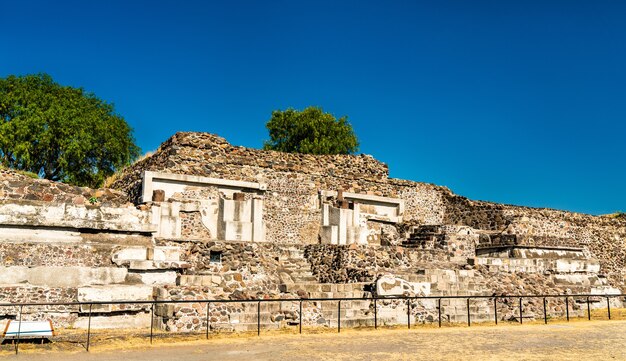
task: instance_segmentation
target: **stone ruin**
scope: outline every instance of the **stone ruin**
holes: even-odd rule
[[[626,220],[618,218],[472,201],[440,186],[389,178],[387,166],[369,156],[318,156],[265,151],[233,146],[218,136],[204,133],[178,133],[161,145],[156,153],[123,170],[110,189],[91,189],[29,178],[8,170],[0,172],[0,302],[68,302],[229,299],[283,299],[279,302],[262,304],[261,323],[266,330],[299,323],[298,299],[346,297],[364,298],[341,303],[342,326],[373,325],[373,303],[369,296],[525,295],[530,294],[620,294],[626,285]],[[163,304],[155,308],[156,324],[168,331],[192,331],[206,328],[207,303]],[[93,305],[92,327],[144,327],[150,323],[150,311],[147,305]],[[436,300],[412,300],[410,317],[404,301],[389,299],[377,302],[379,324],[434,321],[438,313]],[[210,326],[217,330],[256,330],[256,303],[210,304]],[[24,307],[23,319],[51,319],[59,327],[87,327],[87,309],[83,306]],[[444,321],[465,321],[468,310],[474,321],[492,320],[495,306],[488,300],[473,300],[469,311],[465,300],[443,299],[440,306]],[[303,302],[303,325],[334,326],[337,322],[337,302]],[[517,301],[504,299],[498,305],[499,319],[510,320],[518,315]],[[542,315],[541,299],[524,299],[525,315]],[[553,317],[565,315],[565,300],[550,299],[547,309]],[[16,318],[18,307],[0,307],[0,319]],[[570,315],[584,315],[587,305],[572,303]],[[612,297],[613,307],[622,307],[622,299]],[[591,307],[604,307],[604,303],[594,302]]]

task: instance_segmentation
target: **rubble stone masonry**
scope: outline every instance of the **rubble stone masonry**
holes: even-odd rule
[[[499,295],[592,293],[599,295],[614,294],[626,289],[626,218],[597,216],[547,209],[523,207],[470,200],[442,186],[389,178],[387,165],[367,155],[317,156],[251,149],[232,145],[214,134],[181,132],[164,142],[154,154],[121,171],[111,189],[89,189],[35,179],[7,170],[0,170],[0,303],[149,300],[229,300],[233,303],[187,303],[159,306],[155,311],[158,326],[171,331],[197,331],[207,327],[207,305],[212,329],[246,330],[256,328],[256,305],[242,300],[282,299],[275,304],[262,304],[261,317],[264,328],[284,327],[299,322],[299,302],[303,299],[303,324],[330,327],[337,321],[337,308],[341,306],[342,326],[372,325],[375,306],[367,297],[391,295]],[[390,217],[368,218],[359,226],[368,231],[366,243],[330,244],[321,240],[323,211],[331,206],[340,211],[380,208],[397,212]],[[227,182],[177,189],[168,200],[161,189],[156,199],[141,201],[143,171],[199,176],[223,180],[252,182],[259,187],[247,193]],[[150,314],[149,306],[98,306],[96,326],[142,324]],[[53,319],[56,325],[84,327],[87,309],[74,306],[52,306],[46,309],[24,309],[24,319]],[[406,302],[388,299],[376,304],[380,324],[406,323]],[[437,315],[435,300],[412,301],[410,313],[416,322],[432,322]],[[442,312],[445,321],[463,321],[467,313],[465,301],[443,299]],[[256,228],[257,241],[220,239],[220,227]],[[476,320],[490,320],[494,310],[490,300],[476,300],[468,310]],[[497,306],[501,319],[517,318],[517,299],[503,299]],[[262,220],[221,218],[225,200],[242,215],[262,214]],[[524,299],[524,309],[529,317],[544,312],[540,300]],[[546,307],[554,316],[564,315],[564,299],[551,300]],[[337,297],[364,298],[344,303],[305,301],[310,299]],[[18,307],[3,307],[0,320],[17,318]],[[571,315],[583,315],[585,307],[572,300]],[[169,222],[170,237],[160,234],[160,221]],[[257,210],[243,212],[242,204],[252,204],[251,198],[259,205]],[[370,199],[370,208],[353,206]],[[353,196],[353,204],[342,198],[345,193]],[[230,186],[230,194],[219,193]]]

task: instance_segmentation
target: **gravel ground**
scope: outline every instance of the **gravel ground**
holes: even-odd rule
[[[101,338],[92,343],[91,352],[86,353],[82,345],[76,343],[64,348],[57,345],[45,345],[25,344],[18,356],[11,354],[11,345],[3,345],[0,357],[5,359],[63,361],[98,361],[121,360],[155,361],[166,360],[195,361],[223,360],[227,361],[250,360],[422,360],[574,360],[626,360],[626,321],[579,321],[567,323],[484,326],[436,328],[430,327],[419,327],[414,329],[342,330],[341,334],[329,332],[317,333],[309,332],[302,335],[282,333],[263,333],[260,338],[255,335],[223,335],[204,340],[198,337],[174,340],[158,340],[150,347],[143,336],[118,340],[112,337]]]

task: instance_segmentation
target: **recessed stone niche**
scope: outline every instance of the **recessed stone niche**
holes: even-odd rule
[[[404,211],[404,200],[395,198],[337,191],[321,191],[322,221],[320,232],[321,242],[327,244],[367,244],[375,240],[380,244],[380,237],[381,227],[377,226],[377,222],[395,224],[401,222]]]
[[[210,263],[213,264],[221,264],[222,262],[222,252],[220,251],[215,251],[211,250],[210,253]]]
[[[264,196],[266,188],[265,184],[214,178],[146,171],[143,175],[142,192],[142,199],[152,199],[152,223],[158,228],[157,237],[178,239],[183,237],[181,222],[181,213],[188,213],[199,212],[202,226],[206,228],[205,232],[191,232],[200,235],[210,235],[218,240],[237,241],[249,241],[260,242],[265,241],[265,226],[263,220]],[[203,192],[203,190],[212,190],[212,192]],[[201,196],[206,193],[211,195]]]

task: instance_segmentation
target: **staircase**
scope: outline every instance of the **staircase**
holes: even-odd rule
[[[445,239],[445,235],[442,231],[442,227],[438,225],[424,225],[412,228],[411,230],[408,239],[402,242],[403,247],[426,249],[431,249],[440,248]]]
[[[304,255],[304,250],[297,247],[290,247],[282,249],[282,250],[278,260],[280,265],[279,272],[279,276],[282,284],[301,283],[315,283],[318,281],[311,271],[310,265]]]

